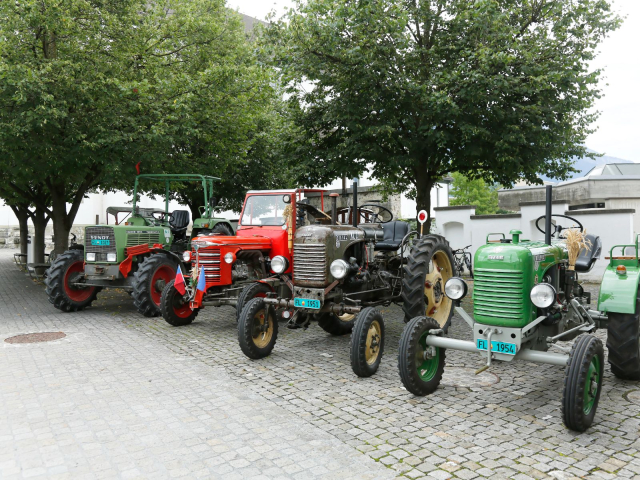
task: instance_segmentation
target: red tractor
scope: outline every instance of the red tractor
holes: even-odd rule
[[[237,231],[236,236],[200,235],[191,240],[191,250],[183,253],[184,265],[190,265],[190,274],[180,271],[175,279],[169,282],[162,293],[161,308],[163,318],[174,327],[190,324],[205,306],[234,305],[240,313],[244,304],[255,297],[263,297],[272,292],[279,297],[291,297],[292,286],[281,280],[278,275],[292,271],[293,238],[297,228],[311,223],[331,223],[331,217],[324,212],[324,189],[292,189],[282,190],[249,191],[246,196]],[[319,194],[319,209],[310,203],[309,193]]]

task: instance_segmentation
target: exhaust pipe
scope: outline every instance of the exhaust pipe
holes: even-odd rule
[[[337,199],[340,195],[336,193],[332,193],[329,195],[331,199],[331,221],[332,225],[337,225]]]
[[[353,179],[353,188],[352,186],[353,194],[353,204],[352,223],[354,227],[358,227],[358,207],[357,190],[358,178],[356,177],[354,178]]]
[[[552,185],[546,185],[546,197],[545,220],[545,244],[551,245],[551,230],[552,224],[551,220],[552,210]]]

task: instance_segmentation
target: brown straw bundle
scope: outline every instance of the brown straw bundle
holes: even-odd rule
[[[572,228],[565,231],[565,240],[568,252],[569,266],[569,270],[574,270],[576,261],[578,257],[583,250],[587,251],[591,249],[592,245],[591,241],[586,238],[587,233],[586,230],[582,231]]]

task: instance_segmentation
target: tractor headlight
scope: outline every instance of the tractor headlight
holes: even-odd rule
[[[289,264],[288,260],[284,256],[277,255],[271,259],[271,270],[277,274],[281,274],[285,272],[288,268]]]
[[[456,277],[452,277],[446,282],[445,287],[445,293],[447,297],[453,300],[459,300],[465,297],[468,292],[468,287],[466,283],[462,278]]]
[[[551,306],[555,302],[556,296],[556,292],[553,286],[547,283],[540,283],[532,288],[530,295],[531,300],[534,305],[539,308],[547,308]]]
[[[330,272],[334,278],[339,280],[345,278],[349,270],[349,264],[345,261],[341,259],[337,259],[332,262],[330,266]]]
[[[87,253],[86,256],[86,261],[90,262],[94,262],[96,259],[96,254],[94,253]]]
[[[117,260],[117,254],[115,253],[107,253],[107,262],[116,262]]]
[[[183,261],[187,263],[189,263],[191,260],[191,251],[184,251],[183,254]]]
[[[230,264],[232,264],[233,263],[235,259],[233,253],[229,252],[224,255],[224,259],[225,263]]]

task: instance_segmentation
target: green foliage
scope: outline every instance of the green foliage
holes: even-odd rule
[[[494,214],[498,213],[498,190],[500,186],[496,184],[488,184],[481,178],[475,179],[471,179],[457,172],[451,174],[454,180],[449,194],[454,198],[450,198],[450,205],[476,205],[476,214]]]
[[[571,157],[586,155],[584,142],[597,115],[592,108],[600,93],[598,82],[602,72],[588,68],[602,39],[620,24],[606,0],[579,0],[568,2],[545,0],[428,0],[421,1],[371,0],[296,0],[296,7],[268,29],[265,44],[266,53],[275,62],[288,89],[290,111],[298,129],[289,149],[301,181],[328,182],[343,175],[352,176],[369,169],[388,191],[406,191],[417,200],[418,209],[429,209],[429,193],[435,182],[448,172],[456,171],[468,176],[508,185],[521,178],[536,184],[540,174],[563,179],[571,169]]]

